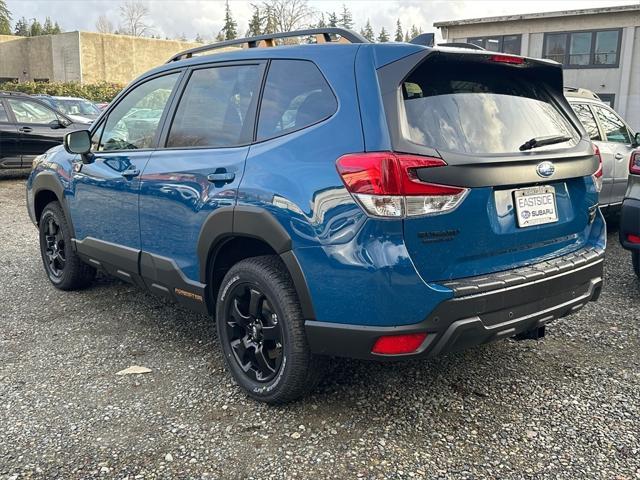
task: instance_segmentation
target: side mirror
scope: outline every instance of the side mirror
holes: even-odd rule
[[[640,146],[640,132],[636,132],[633,140],[632,147],[634,147],[635,148]]]
[[[56,120],[53,120],[48,124],[51,129],[56,129],[63,128],[66,126],[58,119],[54,119]]]
[[[74,154],[86,155],[90,153],[91,145],[91,138],[89,130],[78,130],[66,134],[64,138],[64,147],[67,152]]]

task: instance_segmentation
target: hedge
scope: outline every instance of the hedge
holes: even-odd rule
[[[110,102],[124,87],[124,85],[113,83],[103,82],[96,84],[82,84],[74,82],[62,83],[54,83],[34,82],[30,81],[21,83],[11,82],[0,83],[0,90],[17,91],[32,94],[38,93],[59,96],[68,96],[85,98],[95,102]]]

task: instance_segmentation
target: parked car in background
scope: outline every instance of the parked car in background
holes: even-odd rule
[[[597,95],[589,90],[581,88],[565,88],[565,95],[583,125],[587,131],[591,140],[598,148],[602,161],[602,189],[599,195],[600,205],[605,211],[617,209],[621,206],[627,187],[627,181],[629,173],[629,164],[631,153],[639,146],[636,134],[616,112],[608,105],[601,101]]]
[[[627,188],[621,210],[619,234],[621,245],[632,252],[632,266],[640,281],[640,150],[636,150],[632,153],[629,165],[629,179]],[[636,133],[636,143],[640,143],[640,133]]]
[[[187,51],[133,81],[88,130],[68,134],[64,143],[37,161],[27,183],[27,209],[38,230],[45,274],[54,286],[65,291],[88,286],[98,269],[216,318],[219,341],[227,367],[239,385],[254,399],[279,404],[303,396],[320,378],[328,355],[380,360],[425,358],[508,337],[540,338],[547,323],[574,312],[600,296],[606,228],[599,209],[596,178],[599,163],[591,141],[563,95],[560,64],[481,50],[370,42],[351,30],[327,28],[228,41]],[[292,37],[324,37],[325,44],[242,49],[206,54],[231,43],[254,45]],[[332,34],[348,42],[332,42]]]
[[[79,122],[90,123],[100,115],[101,111],[94,103],[86,99],[77,97],[53,96],[42,94],[34,94],[33,96],[53,107],[75,121]]]
[[[46,104],[40,100],[29,95],[18,92],[0,92],[0,169],[31,168],[33,159],[54,146],[62,144],[65,135],[70,131],[87,128],[86,122],[82,123],[77,122]]]

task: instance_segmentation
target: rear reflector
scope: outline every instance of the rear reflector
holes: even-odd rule
[[[418,169],[447,166],[443,159],[388,152],[370,152],[344,155],[337,160],[336,167],[347,189],[360,203],[369,214],[381,217],[402,217],[443,213],[454,208],[462,201],[468,190],[464,188],[430,183],[421,181],[418,175]]]
[[[598,146],[594,145],[594,155],[597,156],[599,164],[597,169],[592,176],[593,181],[597,192],[601,192],[602,188],[602,174],[603,176],[602,158]]]
[[[372,353],[378,354],[393,355],[413,353],[421,346],[425,339],[427,334],[425,333],[412,333],[414,334],[397,335],[383,336],[378,338],[372,349]]]
[[[640,150],[637,150],[633,152],[632,153],[630,158],[629,171],[632,174],[639,174],[640,176]]]
[[[501,63],[516,64],[524,64],[525,60],[524,58],[516,56],[508,55],[493,55],[490,57],[490,61]]]
[[[640,236],[631,234],[627,234],[627,239],[630,243],[639,244],[640,244]]]

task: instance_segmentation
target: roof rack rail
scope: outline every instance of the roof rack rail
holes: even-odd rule
[[[347,29],[335,27],[321,28],[300,30],[288,32],[283,32],[223,41],[186,50],[179,53],[170,58],[167,63],[189,58],[196,54],[236,45],[248,45],[248,48],[265,47],[271,47],[275,46],[275,40],[280,39],[296,37],[316,36],[317,43],[336,43],[332,36],[340,36],[342,40],[352,43],[370,43],[366,38],[354,31]]]

